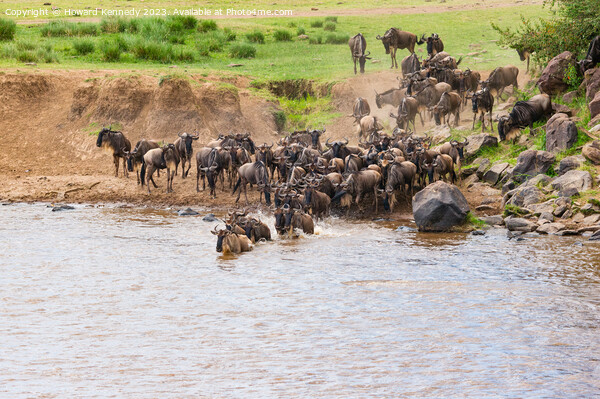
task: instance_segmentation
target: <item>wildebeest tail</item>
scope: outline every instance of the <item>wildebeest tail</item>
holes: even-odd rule
[[[334,195],[335,196],[331,199],[331,203],[335,202],[336,201],[340,200],[340,198],[344,196],[347,192],[348,191],[342,190],[340,191]]]
[[[241,177],[238,177],[238,179],[233,189],[232,194],[234,194],[239,187],[241,183]]]
[[[143,187],[145,183],[146,162],[142,161],[142,164],[140,172],[141,184]]]
[[[457,65],[458,66],[461,62],[463,59],[462,55],[457,62],[456,66]]]

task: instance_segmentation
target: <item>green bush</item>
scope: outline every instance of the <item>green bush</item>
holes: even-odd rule
[[[100,24],[100,28],[101,32],[106,33],[122,33],[128,31],[130,27],[130,21],[122,17],[106,17],[101,20]]]
[[[132,49],[133,54],[139,59],[145,60],[156,61],[163,63],[168,63],[172,60],[173,50],[170,44],[140,38],[133,46]]]
[[[180,35],[171,35],[168,39],[169,43],[174,44],[185,44],[185,37],[184,37]]]
[[[286,115],[284,111],[274,111],[273,114],[274,120],[277,128],[279,132],[283,131],[285,129],[286,121]]]
[[[197,41],[196,46],[200,55],[203,56],[208,56],[212,52],[218,52],[223,51],[224,46],[226,42],[226,36],[222,32],[214,31],[201,36],[200,40]]]
[[[173,56],[172,56],[175,61],[184,62],[193,62],[195,61],[195,57],[194,52],[188,49],[182,48],[178,48],[173,50]]]
[[[38,46],[36,43],[28,41],[20,40],[15,43],[18,50],[34,50],[38,48]]]
[[[103,60],[109,62],[119,62],[121,55],[121,50],[118,43],[115,41],[106,41],[101,44],[102,58]]]
[[[223,30],[223,34],[227,42],[234,41],[236,40],[237,36],[235,32],[229,28],[224,28]]]
[[[310,22],[310,26],[313,28],[319,28],[323,27],[323,23],[325,23],[321,20],[315,20]]]
[[[207,32],[217,30],[217,25],[215,21],[213,20],[202,20],[198,26],[198,31],[201,32]]]
[[[325,19],[325,21],[330,21],[334,23],[337,23],[338,21],[338,17],[336,16],[327,16]]]
[[[330,31],[332,32],[336,30],[336,24],[333,22],[325,22],[323,26],[323,29],[326,31]]]
[[[85,55],[91,53],[95,50],[95,46],[93,41],[89,39],[78,39],[80,40],[75,40],[73,43],[73,47],[77,54],[81,55]]]
[[[14,36],[16,32],[16,23],[12,20],[8,19],[0,18],[0,41],[9,41],[14,39]]]
[[[98,34],[98,25],[93,23],[75,23],[64,21],[52,21],[43,25],[40,30],[42,36],[47,37],[60,37],[67,36],[65,37],[86,36],[94,36]]]
[[[256,48],[248,43],[240,43],[234,44],[230,47],[230,57],[235,58],[251,58],[255,57],[256,53]]]
[[[246,34],[246,36],[247,40],[251,42],[260,44],[264,44],[265,40],[264,34],[261,32],[257,30],[254,31]]]
[[[583,80],[583,76],[579,72],[578,68],[573,65],[569,65],[569,67],[567,68],[563,77],[564,82],[566,83],[571,91],[577,90]]]
[[[298,36],[306,34],[306,32],[304,28],[302,27],[298,27],[296,34]]]
[[[322,36],[318,35],[314,36],[309,37],[309,43],[312,44],[322,44]]]
[[[330,33],[332,34],[328,34],[325,38],[324,43],[329,44],[345,44],[347,43],[349,39],[349,35],[345,34],[340,34]]]
[[[11,58],[16,58],[17,49],[15,45],[12,43],[4,45],[0,49],[0,58],[10,59]]]
[[[276,42],[277,41],[291,41],[292,39],[292,35],[289,31],[281,29],[279,29],[274,32],[273,36]]]
[[[182,23],[184,28],[187,29],[194,29],[196,28],[198,24],[198,20],[193,16],[176,16],[173,18],[178,18]]]

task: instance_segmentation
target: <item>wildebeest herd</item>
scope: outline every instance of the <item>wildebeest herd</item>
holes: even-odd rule
[[[376,107],[391,105],[398,110],[390,114],[397,126],[390,134],[384,133],[381,121],[371,114],[370,106],[364,98],[355,99],[351,116],[355,120],[359,142],[357,146],[350,145],[348,139],[320,142],[325,129],[309,129],[292,132],[276,143],[256,145],[249,133],[221,135],[196,151],[196,190],[205,190],[207,180],[211,196],[216,199],[218,182],[225,192],[225,181],[238,202],[243,192],[248,205],[247,186],[255,187],[273,211],[276,232],[280,235],[292,235],[295,229],[309,235],[315,232],[314,221],[328,216],[333,207],[348,214],[352,208],[366,211],[365,200],[368,196],[377,214],[380,199],[385,210],[391,211],[403,195],[408,204],[415,191],[441,178],[452,184],[459,179],[466,141],[452,140],[432,149],[432,137],[416,135],[416,115],[423,125],[425,111],[439,124],[449,124],[451,115],[456,126],[459,122],[459,111],[471,98],[473,114],[473,129],[478,115],[482,123],[482,131],[486,130],[485,115],[489,116],[489,126],[493,133],[492,109],[495,97],[499,98],[507,86],[517,87],[518,68],[510,66],[496,68],[484,82],[476,71],[456,69],[461,62],[443,51],[443,43],[437,34],[418,39],[415,35],[392,28],[378,38],[392,58],[392,67],[397,66],[395,58],[396,49],[408,48],[411,54],[402,61],[403,76],[398,87],[375,95]],[[180,133],[174,143],[160,145],[155,141],[141,139],[131,150],[131,142],[121,133],[104,127],[98,134],[97,146],[112,152],[116,177],[122,159],[124,176],[136,170],[138,183],[150,193],[150,182],[156,188],[153,175],[166,168],[167,176],[167,193],[173,192],[173,181],[181,164],[181,178],[187,178],[194,158],[193,142],[199,139],[198,135]],[[211,231],[217,236],[217,251],[236,253],[250,250],[254,241],[272,239],[269,227],[259,219],[248,217],[248,212],[231,211],[223,229]],[[514,138],[515,130],[532,124],[552,113],[550,98],[543,94],[516,103],[511,113],[498,119],[498,132],[501,140]],[[362,74],[368,54],[364,37],[359,33],[349,41],[355,66],[358,60]],[[415,44],[427,43],[428,58],[420,62],[414,51]],[[585,67],[598,60],[591,44]]]

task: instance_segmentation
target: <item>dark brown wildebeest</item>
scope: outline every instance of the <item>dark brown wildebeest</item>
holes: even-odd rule
[[[178,156],[179,156],[182,166],[182,178],[187,177],[192,161],[193,150],[192,146],[193,140],[198,140],[199,136],[197,135],[191,135],[187,133],[179,133],[177,138],[174,143],[175,148]],[[188,169],[185,168],[187,162],[188,164]],[[174,172],[177,173],[177,171]]]
[[[417,99],[419,103],[419,111],[426,110],[428,111],[435,106],[439,102],[441,97],[443,93],[451,91],[451,86],[446,83],[442,82],[435,85],[427,85],[422,89],[419,92],[415,93],[413,97]]]
[[[369,56],[370,52],[365,54],[367,44],[365,39],[361,33],[359,33],[348,40],[348,44],[350,48],[354,64],[354,73],[357,73],[356,63],[359,61],[360,73],[364,73],[364,69],[366,60],[371,58],[367,56]]]
[[[427,59],[423,60],[423,68],[426,68],[430,66],[435,65],[439,63],[444,59],[449,56],[450,56],[450,54],[444,51],[442,51],[438,53]]]
[[[119,163],[119,158],[122,158],[124,177],[128,178],[128,172],[126,164],[126,152],[131,151],[131,142],[119,131],[112,131],[110,127],[108,128],[102,128],[98,135],[96,146],[102,148],[106,151],[112,154],[115,167],[115,177],[118,177]]]
[[[552,113],[552,106],[550,97],[546,94],[539,94],[534,96],[527,101],[518,101],[513,108],[509,115],[500,117],[498,121],[498,133],[501,141],[506,140],[516,139],[516,131],[522,128],[529,126],[531,132],[533,129],[533,123],[546,117]]]
[[[158,188],[152,177],[155,170],[167,168],[167,193],[173,192],[173,187],[172,187],[175,170],[177,166],[177,160],[175,146],[172,144],[167,144],[160,148],[148,150],[143,158],[143,162],[140,174],[143,186],[145,181],[149,195],[151,193],[149,183],[152,182],[155,188]]]
[[[414,53],[415,44],[421,45],[423,42],[417,38],[417,36],[409,32],[403,31],[396,28],[391,28],[386,31],[383,37],[378,34],[376,38],[382,41],[387,54],[391,54],[392,64],[391,68],[398,68],[396,57],[396,53],[397,49],[408,49],[410,53]]]
[[[382,125],[375,116],[368,115],[362,118],[361,119],[357,128],[357,132],[359,139],[364,138],[362,137],[367,137],[372,133],[377,131],[383,129]]]
[[[429,58],[430,58],[438,53],[442,52],[444,50],[444,46],[443,42],[439,37],[438,33],[434,33],[430,36],[426,38],[424,33],[422,36],[420,41],[426,42],[427,46],[427,51]]]
[[[408,161],[401,162],[393,162],[387,166],[387,175],[383,199],[384,209],[392,212],[396,201],[395,194],[396,190],[400,190],[406,197],[407,203],[409,203],[409,198],[412,198],[414,181],[417,171],[416,165]]]
[[[416,54],[417,53],[413,53],[401,60],[401,65],[402,73],[403,77],[405,77],[420,70],[421,68],[421,64]]]
[[[269,179],[267,170],[263,162],[258,161],[253,163],[247,163],[241,166],[238,170],[238,180],[234,186],[232,194],[235,194],[239,187],[239,191],[235,202],[237,203],[239,200],[243,189],[246,201],[248,205],[247,190],[247,183],[256,184],[261,190],[261,194],[259,198],[261,202],[263,193],[265,197],[265,201],[267,205],[271,205]]]
[[[137,166],[143,164],[143,156],[151,149],[159,148],[158,142],[144,139],[140,139],[136,144],[133,150],[130,152],[125,151],[128,171],[132,172],[134,171],[136,172],[137,182],[139,184],[141,183],[140,174]]]
[[[317,218],[317,221],[320,217],[322,219],[327,216],[329,216],[329,212],[330,208],[331,198],[326,194],[317,190],[316,187],[318,183],[311,185],[304,190],[304,201],[305,209],[308,209],[310,214]]]
[[[419,103],[417,99],[413,97],[407,97],[403,99],[403,100],[397,111],[398,115],[394,115],[393,113],[390,113],[390,117],[395,118],[396,120],[397,127],[401,129],[408,130],[409,125],[412,121],[413,128],[413,132],[416,133],[416,129],[415,122],[417,113],[421,121],[423,127],[424,125],[423,117],[419,111]]]
[[[359,156],[355,154],[350,154],[345,158],[344,163],[344,172],[346,173],[350,173],[359,171],[363,168],[364,164],[364,163],[363,159]]]
[[[459,142],[456,140],[452,140],[449,142],[443,144],[439,149],[440,154],[444,154],[448,155],[453,159],[454,165],[458,165],[458,170],[459,180],[462,180],[461,173],[462,161],[464,158],[464,147],[468,144],[468,140],[465,138],[463,142]]]
[[[306,147],[311,147],[311,148],[321,150],[320,137],[326,130],[324,126],[321,130],[307,128],[306,131],[296,131],[291,133],[288,137],[288,144],[296,143],[301,144]]]
[[[219,152],[218,148],[203,147],[196,153],[197,171],[197,182],[196,189],[199,193],[199,179],[202,178],[203,184],[203,190],[205,190],[205,177],[208,181],[210,190],[210,195],[214,198],[216,198],[216,178],[221,171],[219,163]]]
[[[491,132],[494,132],[493,127],[492,115],[492,111],[494,103],[494,98],[491,94],[488,88],[483,89],[473,93],[471,98],[472,102],[472,109],[474,114],[473,119],[473,124],[472,129],[474,129],[475,121],[478,114],[480,117],[482,132],[484,132],[485,128],[485,114],[489,112],[489,116]]]
[[[518,83],[517,79],[519,72],[518,68],[509,64],[508,66],[496,68],[482,84],[482,88],[488,87],[493,96],[494,94],[498,101],[506,88],[512,84],[513,89],[518,89]]]
[[[591,40],[586,56],[582,60],[578,62],[582,75],[585,75],[586,71],[592,68],[598,63],[600,62],[600,36],[596,36]]]
[[[454,163],[452,159],[449,155],[443,154],[439,154],[433,162],[424,161],[422,166],[424,170],[427,174],[429,179],[429,183],[433,183],[435,180],[435,174],[437,174],[441,180],[444,176],[452,185],[456,179],[454,168]],[[447,175],[449,175],[449,180],[447,176]]]
[[[353,108],[353,113],[347,116],[355,118],[355,123],[360,123],[360,121],[364,116],[368,116],[370,113],[370,107],[367,101],[361,97],[359,97],[354,101]]]
[[[440,97],[439,102],[433,107],[433,111],[435,118],[437,124],[443,123],[449,125],[450,115],[454,115],[454,125],[457,126],[459,125],[460,113],[460,108],[462,101],[459,95],[455,92],[444,92]]]
[[[314,234],[314,222],[312,218],[300,210],[287,205],[283,207],[283,211],[285,222],[284,227],[288,232],[291,237],[295,229],[300,229],[306,234]]]
[[[265,143],[263,145],[257,146],[258,151],[256,154],[256,160],[262,161],[265,165],[268,171],[269,171],[269,175],[270,179],[274,179],[274,173],[276,166],[274,160],[274,156],[272,148],[273,144],[270,145],[270,146]]]
[[[369,192],[373,192],[374,196],[374,202],[376,213],[378,208],[377,195],[380,182],[382,177],[380,173],[369,169],[351,173],[348,177],[342,184],[342,188],[344,188],[346,192],[352,196],[355,196],[355,203],[358,205],[363,195]],[[335,195],[340,195],[343,191]]]
[[[217,237],[216,251],[225,254],[237,254],[243,252],[247,252],[251,250],[252,246],[249,238],[244,235],[235,233],[230,230],[225,229],[217,230],[215,225],[215,228],[210,232]]]
[[[406,96],[407,91],[406,87],[401,89],[391,89],[386,91],[382,93],[378,93],[375,90],[376,98],[376,105],[380,110],[385,104],[389,104],[396,108],[399,106],[403,98]]]
[[[467,97],[468,93],[473,93],[477,92],[481,78],[480,72],[472,71],[468,68],[461,73],[459,78],[460,82],[460,87],[459,92],[463,98],[463,104],[466,105],[467,101]]]

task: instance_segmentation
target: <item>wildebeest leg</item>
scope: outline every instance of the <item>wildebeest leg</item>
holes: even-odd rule
[[[200,171],[198,167],[197,174],[196,185],[196,189],[197,193],[200,192],[199,187],[199,185]]]
[[[455,116],[455,127],[458,127],[459,126],[460,118],[460,108],[456,111]]]
[[[376,215],[378,212],[378,208],[377,193],[378,189],[377,184],[374,188],[374,200]]]
[[[126,159],[124,156],[122,159],[124,175],[125,178],[128,178],[128,171],[126,163]]]
[[[147,168],[145,177],[147,189],[149,195],[151,193],[150,189],[149,182],[152,181],[156,189],[156,184],[154,184],[154,182],[152,178],[152,175],[154,171],[154,166],[150,164]]]
[[[356,57],[353,57],[354,67],[354,74],[357,74],[356,61],[357,61]]]
[[[235,203],[239,203],[238,202],[240,198],[243,187],[245,189],[245,182],[243,181],[241,182],[242,186],[242,187],[239,187],[239,189],[237,197]]]
[[[117,155],[113,155],[113,160],[115,167],[115,177],[118,177],[119,163],[119,157]]]
[[[489,114],[490,126],[492,134],[494,132],[493,127],[492,115],[492,111],[490,108]],[[485,119],[485,112],[483,116]]]
[[[244,188],[244,192],[246,204],[247,206],[249,202],[248,203],[247,192],[247,188],[246,181],[244,181],[243,190]]]
[[[158,187],[153,178],[153,176],[154,175],[150,174],[150,179],[152,182],[155,188],[159,188]],[[158,169],[154,169],[157,171],[158,171]]]
[[[187,177],[189,173],[189,171],[191,168],[191,160],[189,160],[188,163],[188,167],[185,174],[185,177]]]

